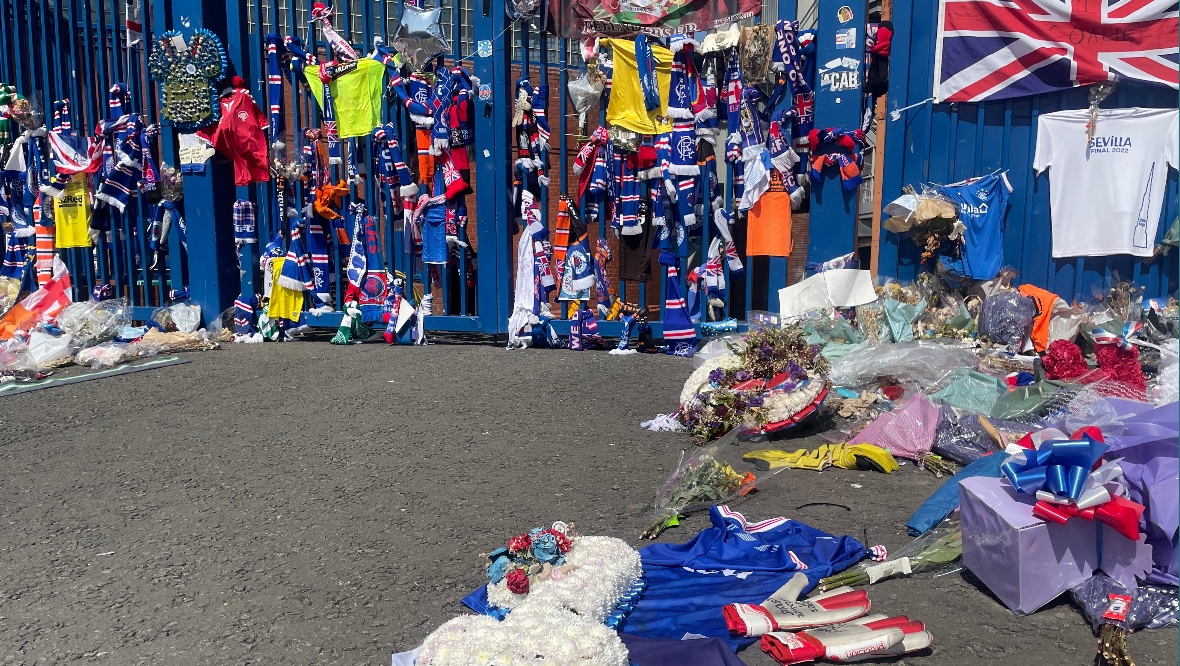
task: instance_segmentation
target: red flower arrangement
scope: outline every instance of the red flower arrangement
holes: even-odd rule
[[[1079,347],[1072,342],[1065,340],[1057,340],[1049,344],[1042,361],[1048,379],[1061,380],[1073,379],[1084,375],[1089,369]]]
[[[510,551],[515,552],[528,552],[531,548],[532,542],[528,534],[520,534],[509,539],[507,546]]]
[[[515,594],[528,594],[529,590],[529,581],[527,573],[522,569],[517,568],[508,572],[505,578],[507,587],[509,591]]]

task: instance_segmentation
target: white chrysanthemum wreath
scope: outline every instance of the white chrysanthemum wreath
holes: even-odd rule
[[[572,536],[569,551],[560,566],[547,569],[545,578],[533,576],[526,594],[515,594],[508,590],[506,579],[487,586],[489,604],[513,610],[502,623],[488,616],[460,616],[444,624],[426,639],[416,661],[419,666],[440,666],[482,664],[502,666],[532,664],[627,666],[628,652],[615,631],[602,624],[624,595],[643,576],[639,553],[621,540],[612,537]],[[564,534],[564,523],[553,526]]]

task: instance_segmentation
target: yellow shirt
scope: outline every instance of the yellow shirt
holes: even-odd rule
[[[648,111],[645,105],[638,72],[634,40],[606,39],[612,48],[614,66],[611,89],[606,118],[608,123],[645,135],[661,134],[672,131],[671,121],[667,118],[667,105],[669,94],[671,66],[673,58],[671,51],[653,43],[652,50],[661,102],[660,111]]]
[[[368,57],[356,61],[356,68],[332,80],[329,85],[332,94],[339,135],[340,139],[367,135],[381,123],[381,107],[385,68],[384,64]],[[322,109],[323,88],[317,68],[310,68],[306,71],[309,82],[309,89]]]
[[[88,231],[91,218],[91,210],[90,199],[87,187],[87,179],[85,174],[76,174],[65,186],[63,195],[54,201],[54,220],[56,228],[56,247],[63,248],[90,247],[91,241]]]
[[[296,291],[283,286],[278,283],[285,257],[278,257],[270,260],[272,275],[271,293],[267,310],[267,315],[273,319],[284,318],[293,321],[297,321],[302,310],[303,300],[303,291]]]

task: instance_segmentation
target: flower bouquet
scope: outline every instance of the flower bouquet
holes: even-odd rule
[[[601,623],[606,623],[619,608],[621,603],[640,583],[642,568],[638,552],[617,538],[578,535],[573,526],[558,522],[548,529],[537,528],[510,538],[506,546],[488,554],[488,603],[498,609],[515,611],[526,606],[542,605],[568,609]]]
[[[756,486],[757,478],[752,472],[739,473],[728,463],[715,459],[720,447],[714,446],[697,451],[685,460],[686,451],[681,453],[681,460],[675,471],[658,490],[655,505],[656,513],[652,524],[640,537],[646,539],[654,539],[667,528],[676,525],[681,516],[747,495]]]
[[[730,346],[732,353],[708,361],[695,371],[686,383],[681,395],[680,421],[689,429],[696,443],[701,444],[718,437],[740,425],[752,430],[766,432],[770,423],[777,429],[793,425],[816,409],[826,394],[827,384],[825,376],[830,367],[819,346],[810,344],[801,324],[796,324],[782,328],[763,328],[748,332],[738,345]]]
[[[865,562],[838,574],[821,579],[816,588],[816,592],[824,592],[844,586],[869,585],[898,574],[906,575],[925,572],[931,572],[947,568],[962,557],[962,534],[958,510],[940,523],[912,541],[883,562]]]
[[[490,581],[489,595],[493,586],[503,583],[504,590],[514,595],[528,595],[532,581],[548,580],[555,570],[563,565],[572,545],[571,535],[576,536],[572,526],[559,522],[549,529],[534,528],[528,532],[511,537],[506,545],[488,554],[487,574]]]

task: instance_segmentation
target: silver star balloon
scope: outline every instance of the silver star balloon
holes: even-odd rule
[[[450,52],[450,47],[441,30],[440,25],[441,8],[429,9],[421,9],[408,4],[404,8],[401,20],[390,43],[400,54],[408,60],[415,71],[421,71],[427,68],[431,61],[439,55]]]

